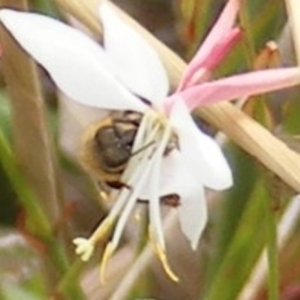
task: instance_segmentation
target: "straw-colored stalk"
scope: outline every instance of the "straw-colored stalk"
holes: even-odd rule
[[[48,217],[50,223],[54,224],[59,215],[59,191],[57,183],[57,177],[51,140],[47,126],[42,94],[36,66],[14,41],[7,31],[1,28],[0,34],[1,42],[3,49],[3,69],[8,95],[11,101],[12,113],[13,140],[15,153],[22,172],[31,189],[32,189],[44,210],[45,215]],[[1,6],[12,7],[23,10],[27,9],[27,1],[0,0]]]
[[[43,100],[36,66],[15,42],[5,29],[0,28],[0,43],[3,50],[3,55],[1,59],[3,63],[3,72],[11,105],[12,115],[13,143],[13,154],[22,175],[22,180],[26,181],[26,187],[32,192],[33,197],[26,197],[26,193],[27,189],[17,191],[26,213],[26,223],[22,229],[28,234],[44,243],[49,255],[42,255],[44,263],[50,290],[53,290],[60,275],[61,276],[60,272],[66,270],[66,264],[65,255],[63,249],[63,243],[52,243],[57,238],[54,234],[55,225],[60,215],[61,201],[58,185],[58,181],[55,162],[51,140],[47,126]],[[27,2],[24,0],[15,1],[11,0],[0,0],[1,6],[12,7],[23,10],[27,9]],[[40,224],[46,223],[48,228],[54,229],[45,231],[42,226],[39,226],[33,216],[37,216],[37,212],[31,211],[36,208],[43,213],[38,215],[44,220],[39,220]],[[61,241],[64,241],[65,235],[61,234]],[[11,181],[20,181],[16,176]],[[28,203],[26,199],[29,199],[35,203]],[[18,187],[22,187],[19,183]]]
[[[299,1],[295,0],[285,0],[288,13],[289,21],[294,42],[297,60],[299,66],[300,62],[300,12]]]

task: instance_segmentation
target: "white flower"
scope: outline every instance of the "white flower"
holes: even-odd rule
[[[138,155],[132,156],[121,179],[132,189],[123,189],[117,194],[115,204],[106,219],[89,239],[76,238],[77,251],[86,261],[92,253],[95,243],[116,223],[114,234],[104,254],[104,261],[108,258],[118,245],[123,229],[138,199],[146,199],[149,203],[151,237],[161,260],[166,270],[173,279],[178,280],[167,264],[165,252],[165,244],[160,213],[160,197],[169,194],[177,194],[181,200],[178,206],[180,225],[194,250],[197,246],[199,239],[207,221],[207,214],[204,187],[222,191],[232,185],[232,174],[220,148],[214,140],[200,131],[190,116],[190,110],[201,105],[281,88],[295,84],[298,80],[299,71],[295,68],[254,72],[209,82],[205,82],[215,67],[238,40],[241,33],[239,28],[233,28],[239,1],[230,0],[213,29],[187,68],[176,93],[168,96],[169,84],[165,71],[156,53],[141,36],[118,18],[108,4],[103,3],[100,8],[101,19],[104,27],[104,48],[82,33],[60,22],[39,14],[25,13],[4,9],[0,10],[0,19],[13,36],[30,55],[47,70],[58,87],[70,98],[79,103],[94,107],[112,110],[130,110],[144,113],[133,147],[133,152],[145,147]],[[149,101],[149,106],[142,99]]]

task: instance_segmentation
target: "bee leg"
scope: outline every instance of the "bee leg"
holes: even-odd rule
[[[130,124],[136,126],[134,127],[138,127],[140,124],[142,118],[142,114],[135,112],[129,111],[125,111],[123,116],[115,117],[114,119],[114,123],[119,124]]]
[[[160,199],[161,203],[168,206],[175,207],[179,207],[177,206],[181,205],[180,198],[178,194],[169,194],[167,195],[161,196]]]
[[[114,123],[118,125],[121,124],[126,124],[133,125],[137,127],[139,126],[140,122],[140,120],[133,120],[122,118],[116,118],[115,120],[114,118]]]
[[[114,189],[123,189],[121,188],[132,189],[130,188],[132,187],[127,184],[123,182],[119,181],[107,181],[106,184],[110,187]]]
[[[181,206],[180,199],[180,198],[178,194],[169,194],[160,197],[160,202],[165,205],[177,208],[180,204]],[[138,199],[138,202],[141,203],[146,203],[149,202],[145,199]]]

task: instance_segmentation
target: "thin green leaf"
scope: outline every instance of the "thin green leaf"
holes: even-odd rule
[[[264,218],[265,214],[263,198],[268,197],[268,195],[264,187],[264,182],[260,181],[256,183],[256,187],[247,203],[245,209],[233,238],[219,269],[215,274],[214,279],[205,298],[207,300],[231,299],[235,299],[245,283],[262,249],[264,240],[264,231],[260,229],[264,227]]]

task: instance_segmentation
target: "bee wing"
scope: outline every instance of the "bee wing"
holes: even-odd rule
[[[111,111],[105,110],[98,108],[94,108],[84,105],[78,103],[69,99],[63,94],[59,94],[59,136],[59,140],[61,148],[71,157],[75,159],[78,159],[79,148],[82,144],[83,138],[82,138],[87,129],[87,127],[89,131],[91,124],[95,124],[109,115]]]
[[[143,112],[146,107],[145,104],[132,94],[115,79],[110,71],[104,51],[98,44],[79,31],[63,23],[39,14],[23,12],[19,12],[3,8],[0,12],[0,19],[5,26],[24,49],[39,63],[47,70],[58,87],[70,98],[78,102],[89,106],[107,109],[128,109]]]
[[[104,2],[100,6],[100,14],[104,29],[104,41],[105,49],[111,61],[114,72],[123,84],[134,93],[154,103],[156,106],[161,107],[162,103],[168,92],[169,86],[167,75],[158,55],[155,51],[139,33],[135,31],[116,14],[108,3]]]

